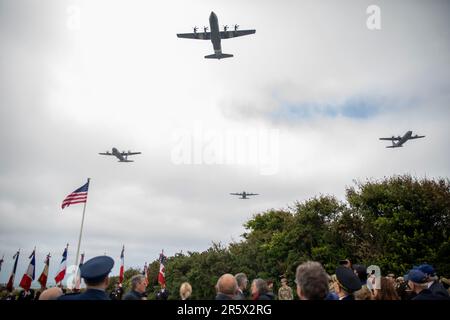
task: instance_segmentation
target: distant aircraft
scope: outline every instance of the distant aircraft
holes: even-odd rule
[[[390,138],[378,138],[381,140],[385,140],[392,141],[392,146],[388,146],[385,148],[395,148],[402,147],[405,142],[412,139],[424,138],[426,136],[417,136],[419,135],[412,136],[412,131],[407,131],[403,136],[403,137],[398,136],[398,137],[393,136]],[[394,142],[397,141],[399,142]]]
[[[254,196],[259,194],[253,193],[248,193],[244,191],[241,193],[230,193],[230,195],[237,195],[242,196],[238,199],[249,199],[248,196]]]
[[[135,152],[127,151],[129,152],[122,151],[124,152],[119,152],[116,148],[112,148],[112,152],[107,151],[104,153],[98,153],[101,155],[109,155],[117,157],[119,160],[119,162],[135,162],[132,160],[127,160],[128,156],[133,155],[141,154],[141,152]]]
[[[254,34],[257,30],[238,30],[239,25],[234,25],[234,30],[228,32],[228,26],[224,25],[224,31],[220,31],[219,28],[218,19],[215,13],[211,12],[209,19],[210,27],[211,32],[207,32],[208,27],[204,27],[202,32],[197,32],[198,28],[196,27],[193,28],[194,33],[185,33],[177,34],[177,37],[182,38],[194,39],[207,40],[211,40],[215,53],[210,55],[205,56],[205,58],[210,59],[219,59],[233,57],[233,54],[228,54],[222,53],[221,43],[221,39],[225,39]]]

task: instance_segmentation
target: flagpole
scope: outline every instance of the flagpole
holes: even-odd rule
[[[85,201],[83,210],[81,226],[80,231],[78,242],[76,257],[76,260],[75,265],[78,266],[80,247],[82,235],[83,227],[84,223],[85,213],[87,202],[87,197],[86,199],[86,203]],[[87,180],[88,185],[89,185],[90,179],[89,177]]]

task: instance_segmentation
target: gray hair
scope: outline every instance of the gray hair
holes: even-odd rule
[[[253,280],[252,284],[254,284],[256,288],[257,289],[259,294],[263,294],[268,292],[269,291],[268,286],[266,281],[260,278],[258,278]]]
[[[145,280],[145,276],[140,274],[136,275],[131,278],[131,284],[132,290],[135,290],[138,285],[143,281]]]
[[[296,276],[296,281],[297,285],[301,290],[302,295],[309,300],[321,300],[325,299],[329,291],[329,280],[328,275],[320,263],[312,261],[307,261],[297,267]]]
[[[248,282],[248,279],[245,273],[239,273],[235,275],[235,278],[237,282],[239,288],[241,288],[241,286],[243,286],[245,282]]]

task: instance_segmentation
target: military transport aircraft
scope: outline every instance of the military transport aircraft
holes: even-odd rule
[[[259,194],[253,193],[248,193],[244,191],[241,193],[230,193],[230,195],[237,195],[242,196],[238,199],[249,199],[248,196],[254,196]]]
[[[394,148],[403,147],[403,144],[407,141],[413,139],[423,138],[426,136],[417,136],[419,135],[412,136],[412,131],[407,131],[403,136],[403,137],[398,136],[398,137],[393,136],[390,138],[378,138],[381,140],[387,140],[392,142],[392,146],[386,146],[386,148]]]
[[[221,39],[225,39],[254,34],[257,30],[238,30],[239,25],[234,25],[234,30],[229,31],[227,26],[225,24],[223,32],[219,30],[218,18],[214,12],[211,12],[209,19],[210,27],[211,32],[208,32],[208,27],[204,27],[202,32],[197,32],[198,28],[196,27],[193,28],[194,33],[185,33],[177,34],[177,37],[182,38],[194,39],[205,40],[211,40],[214,50],[214,54],[208,55],[204,58],[211,59],[219,59],[233,57],[233,54],[228,54],[222,53],[221,43]]]
[[[126,152],[124,151],[120,152],[116,149],[118,148],[112,148],[112,152],[107,151],[104,153],[98,153],[101,155],[108,155],[117,157],[120,160],[117,162],[135,162],[132,160],[127,160],[128,156],[133,155],[141,154],[141,152],[132,152],[130,151]]]

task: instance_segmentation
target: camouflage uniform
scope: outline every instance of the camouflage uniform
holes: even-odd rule
[[[279,288],[278,295],[278,299],[281,300],[293,300],[293,294],[292,289],[288,286],[283,286]]]

